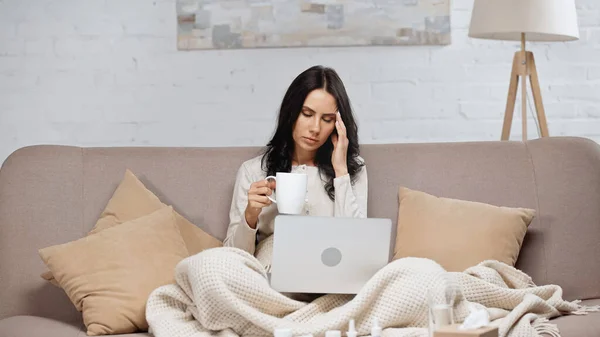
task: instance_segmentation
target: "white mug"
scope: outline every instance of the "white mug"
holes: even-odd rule
[[[279,172],[274,176],[269,176],[265,179],[274,179],[276,182],[276,198],[267,197],[273,202],[276,203],[279,213],[286,214],[301,214],[306,201],[307,193],[308,176],[304,173],[295,173]]]

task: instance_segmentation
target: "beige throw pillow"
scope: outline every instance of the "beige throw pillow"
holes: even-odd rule
[[[174,282],[174,272],[177,264],[189,254],[178,229],[175,216],[171,207],[165,207],[153,213],[68,243],[57,245],[38,250],[40,256],[77,309],[81,311],[88,335],[94,336],[100,335],[130,333],[138,331],[147,331],[148,325],[145,316],[145,307],[148,296],[155,288]]]
[[[167,206],[160,201],[158,197],[145,187],[141,181],[129,170],[127,169],[122,181],[115,191],[101,215],[95,226],[89,234],[93,234],[103,230],[150,213]],[[222,242],[208,234],[200,228],[189,221],[175,211],[174,213],[182,236],[185,242],[190,255],[194,255],[206,249],[218,247],[222,246]]]
[[[483,203],[439,197],[404,187],[399,188],[399,207],[394,259],[405,257],[422,257],[434,260],[448,271],[462,271],[485,260],[496,260],[514,266],[518,257],[527,229],[535,214],[535,209],[499,207]]]
[[[90,235],[151,213],[167,206],[160,201],[158,197],[145,187],[143,183],[128,169],[127,169],[122,180],[116,189],[93,229],[87,234]],[[194,255],[209,248],[222,247],[222,242],[208,234],[200,228],[193,224],[178,213],[174,211],[175,218],[183,239],[190,255]],[[47,271],[41,274],[42,278],[57,286],[51,271]]]

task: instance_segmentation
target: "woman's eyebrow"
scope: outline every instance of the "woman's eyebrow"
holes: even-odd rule
[[[304,110],[308,110],[309,112],[316,113],[314,110],[307,106],[303,106],[302,109]]]

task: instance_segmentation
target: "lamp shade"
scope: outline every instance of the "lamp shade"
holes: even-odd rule
[[[470,22],[469,37],[485,39],[506,40],[521,40],[521,33],[525,33],[527,41],[569,41],[579,39],[579,32],[576,9],[574,0],[475,0]]]

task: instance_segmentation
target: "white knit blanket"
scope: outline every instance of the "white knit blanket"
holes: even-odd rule
[[[454,310],[457,323],[461,323],[469,313],[469,304],[487,310],[494,325],[499,327],[499,337],[538,336],[542,334],[560,336],[558,328],[547,319],[566,314],[586,314],[592,311],[600,311],[599,307],[580,306],[579,301],[570,302],[562,300],[562,289],[556,285],[536,286],[526,274],[508,265],[495,261],[486,261],[461,273],[448,273],[439,265],[431,260],[418,258],[404,258],[392,262],[378,272],[356,296],[328,294],[308,303],[295,300],[270,288],[266,270],[270,260],[270,247],[259,247],[256,257],[236,248],[214,248],[185,259],[176,268],[176,283],[157,288],[148,299],[146,313],[151,332],[157,337],[246,336],[272,336],[275,328],[291,328],[295,336],[311,334],[316,337],[321,336],[328,330],[347,331],[349,319],[355,319],[358,336],[368,336],[375,318],[383,329],[383,337],[428,336],[428,314],[426,296],[428,287],[437,287],[447,280],[448,275],[453,276],[462,289],[455,296]]]

